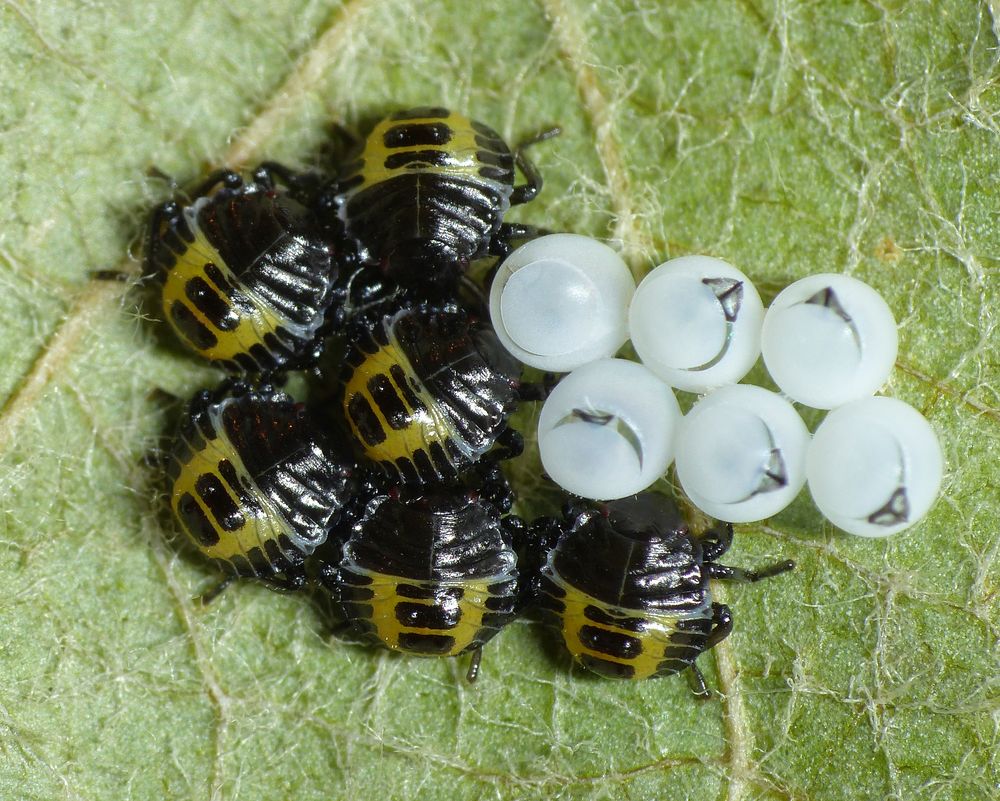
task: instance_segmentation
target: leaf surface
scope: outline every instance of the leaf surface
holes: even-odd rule
[[[801,0],[444,2],[404,0],[71,3],[0,3],[0,499],[0,797],[15,799],[348,798],[497,799],[991,799],[1000,788],[998,650],[1000,310],[1000,60],[998,5],[964,0],[818,3]],[[531,152],[547,180],[541,197],[511,218],[608,239],[622,249],[637,276],[669,257],[702,252],[730,260],[754,279],[766,302],[795,278],[819,271],[849,272],[883,292],[900,324],[900,358],[886,393],[910,402],[932,421],[948,462],[942,497],[922,525],[886,541],[852,539],[826,525],[805,494],[777,518],[739,527],[730,563],[751,566],[794,557],[796,572],[753,587],[719,588],[736,619],[736,632],[701,663],[719,696],[698,704],[678,677],[636,684],[602,681],[572,670],[535,623],[520,620],[488,646],[480,683],[466,687],[463,661],[401,658],[328,638],[309,604],[243,583],[204,610],[190,600],[215,580],[212,568],[179,554],[168,541],[141,458],[164,431],[166,416],[152,389],[187,395],[217,378],[136,313],[122,286],[88,280],[93,269],[138,269],[131,257],[147,209],[169,193],[150,166],[188,182],[213,164],[248,165],[265,158],[312,164],[335,122],[357,127],[395,108],[434,103],[465,110],[514,141],[556,123],[564,133]],[[511,468],[526,513],[552,509],[532,449]],[[519,418],[530,435],[534,409]]]

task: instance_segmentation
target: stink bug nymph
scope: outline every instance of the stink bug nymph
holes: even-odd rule
[[[151,215],[148,229],[145,271],[161,284],[162,315],[178,336],[193,351],[233,372],[266,374],[310,360],[319,344],[319,331],[332,298],[337,269],[331,246],[311,211],[286,189],[298,179],[279,165],[264,164],[255,172],[253,181],[246,184],[237,172],[218,170],[199,187],[187,205],[173,199],[157,207]],[[276,177],[287,186],[279,190]]]
[[[520,434],[508,426],[507,420],[520,398],[520,364],[502,348],[489,324],[473,320],[455,305],[418,306],[367,319],[361,317],[351,324],[343,374],[343,409],[351,435],[366,458],[380,465],[390,477],[412,485],[456,478],[462,470],[479,461],[498,444],[490,459],[518,455],[523,445]]]
[[[559,132],[553,128],[512,150],[490,127],[447,109],[421,107],[398,112],[378,123],[363,143],[357,156],[344,164],[337,180],[320,196],[321,215],[336,219],[356,245],[361,261],[377,267],[383,276],[396,283],[447,296],[471,260],[488,255],[507,255],[512,238],[526,235],[532,228],[502,222],[510,206],[531,201],[541,189],[542,177],[523,153],[523,147]],[[521,169],[527,183],[515,186],[515,164]]]
[[[317,554],[321,584],[328,590],[341,616],[364,640],[393,650],[421,656],[454,656],[467,652],[474,653],[467,676],[471,683],[477,676],[483,645],[517,614],[522,592],[513,541],[523,535],[524,524],[517,516],[503,514],[510,506],[513,495],[498,468],[493,467],[478,489],[439,485],[428,491],[393,490],[375,495],[340,545],[330,539]]]
[[[195,548],[232,576],[256,578],[278,589],[297,589],[305,583],[304,559],[325,541],[331,527],[343,523],[357,483],[353,459],[329,442],[313,427],[303,408],[288,396],[266,387],[254,390],[238,384],[232,390],[198,392],[189,405],[167,465],[170,506],[179,525]]]
[[[753,582],[791,570],[795,563],[786,560],[754,572],[717,563],[732,543],[732,524],[693,537],[672,500],[656,492],[646,492],[606,503],[599,509],[570,506],[561,522],[547,517],[532,524],[532,538],[544,544],[541,568],[535,579],[534,598],[548,624],[559,634],[574,659],[584,667],[610,678],[637,679],[664,676],[688,669],[693,691],[700,696],[710,695],[694,660],[717,644],[732,632],[732,617],[728,606],[712,601],[709,579]]]

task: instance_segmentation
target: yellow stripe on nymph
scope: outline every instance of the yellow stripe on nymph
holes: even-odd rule
[[[365,178],[363,186],[376,184],[404,174],[442,174],[454,177],[460,177],[482,184],[494,184],[478,174],[482,165],[475,155],[480,148],[476,142],[476,134],[468,117],[452,112],[445,118],[420,118],[400,120],[386,119],[377,124],[366,140],[362,154],[363,166],[359,171]],[[384,135],[390,129],[399,126],[416,126],[423,124],[443,124],[448,126],[452,134],[451,139],[443,145],[420,145],[387,148],[384,143]],[[413,164],[396,168],[386,168],[385,161],[390,155],[422,150],[437,150],[449,154],[448,163],[443,165]]]
[[[227,436],[217,416],[213,413],[211,421],[219,436],[213,440],[205,440],[205,446],[200,450],[191,449],[192,455],[186,464],[181,465],[178,476],[172,488],[171,503],[176,519],[181,520],[177,506],[186,492],[193,497],[219,535],[219,542],[209,547],[198,541],[191,532],[186,532],[196,547],[209,558],[230,562],[234,556],[244,556],[254,548],[263,548],[263,542],[277,539],[283,533],[296,545],[300,541],[284,518],[262,493],[254,493],[261,513],[254,515],[240,502],[218,470],[220,459],[229,460],[244,486],[255,486],[239,454]],[[200,497],[195,485],[199,477],[205,473],[215,474],[243,514],[245,523],[238,530],[226,531],[216,525],[214,515]]]
[[[553,570],[547,572],[548,578],[565,591],[565,596],[559,599],[566,608],[561,614],[562,634],[567,648],[576,660],[585,655],[601,660],[631,666],[636,679],[649,678],[655,674],[667,648],[680,620],[703,616],[699,614],[675,616],[641,610],[634,610],[611,607],[567,583]],[[642,645],[642,653],[632,658],[618,657],[588,648],[580,639],[580,630],[585,625],[638,639]],[[586,616],[584,611],[587,606],[594,606],[613,617],[643,618],[647,623],[645,630],[641,632],[593,621]]]
[[[344,396],[345,412],[356,441],[363,446],[366,456],[375,461],[395,461],[400,457],[408,459],[419,450],[427,451],[432,442],[442,443],[453,437],[453,430],[437,409],[437,401],[416,377],[411,364],[399,344],[392,338],[389,344],[380,348],[377,352],[366,356],[347,381]],[[401,430],[393,429],[368,389],[368,382],[377,375],[384,375],[395,389],[400,403],[412,417],[411,423]],[[354,395],[362,395],[367,399],[386,437],[383,441],[370,447],[350,418],[348,404]],[[390,368],[397,363],[406,376],[415,380],[407,389],[420,401],[424,408],[418,412],[408,402],[390,372]],[[461,449],[464,443],[456,440],[455,444]]]
[[[432,656],[456,656],[471,646],[483,627],[483,619],[486,612],[486,601],[492,596],[487,588],[489,584],[504,577],[493,577],[462,582],[425,582],[405,580],[398,577],[352,568],[356,571],[372,578],[372,583],[366,587],[373,592],[372,600],[362,602],[372,607],[371,622],[375,629],[375,635],[388,648],[398,651],[406,650],[399,645],[400,634],[447,636],[454,638],[454,646],[448,652],[425,655]],[[400,582],[436,589],[461,588],[464,596],[457,602],[461,611],[461,616],[456,626],[448,629],[433,629],[404,626],[396,617],[396,606],[401,602],[431,606],[437,605],[430,599],[415,599],[398,595],[396,589]]]
[[[180,338],[205,357],[212,360],[232,360],[238,353],[247,353],[252,345],[262,343],[266,334],[275,333],[280,326],[296,327],[255,294],[246,291],[239,280],[225,263],[217,250],[209,241],[193,219],[188,220],[196,238],[176,258],[175,264],[166,272],[162,293],[162,305],[164,317]],[[233,301],[226,297],[226,292],[215,284],[205,272],[205,265],[214,263],[228,283],[236,288],[249,303],[253,310],[237,309],[241,319],[234,329],[226,331],[216,328],[210,320],[204,316],[186,295],[185,290],[189,280],[199,277],[217,290],[219,295],[231,305]],[[206,349],[198,348],[174,324],[170,311],[174,302],[182,303],[217,339],[217,345]]]

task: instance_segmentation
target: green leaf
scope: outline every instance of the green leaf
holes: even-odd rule
[[[530,799],[991,799],[1000,785],[998,612],[1000,378],[998,374],[1000,86],[997,4],[962,1],[651,0],[431,1],[408,0],[46,3],[14,0],[0,4],[0,489],[0,797],[15,799],[311,798]],[[829,270],[854,274],[884,293],[900,324],[900,358],[887,392],[918,407],[939,432],[948,465],[941,498],[924,523],[887,541],[868,541],[841,535],[824,522],[805,494],[773,520],[739,527],[731,563],[751,566],[794,557],[796,572],[753,587],[719,588],[737,620],[734,635],[700,661],[719,696],[699,704],[679,677],[632,684],[599,680],[574,671],[533,622],[519,620],[488,647],[479,684],[463,684],[464,661],[402,658],[327,638],[315,610],[303,600],[241,583],[204,610],[190,599],[214,581],[212,568],[176,553],[153,506],[153,481],[139,461],[167,424],[155,387],[185,396],[216,377],[134,312],[121,286],[88,280],[92,269],[138,269],[130,256],[146,210],[169,191],[147,168],[190,181],[212,164],[248,165],[264,157],[308,164],[336,121],[352,125],[394,109],[427,102],[464,109],[514,140],[556,123],[564,134],[533,149],[547,187],[516,219],[615,240],[638,275],[668,257],[695,252],[726,257],[754,278],[767,301],[797,276]],[[531,452],[512,467],[526,513],[553,507]],[[520,416],[530,434],[534,410]]]

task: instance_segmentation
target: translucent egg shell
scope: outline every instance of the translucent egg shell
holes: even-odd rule
[[[491,318],[498,337],[506,349],[524,363],[540,369],[558,372],[568,371],[594,360],[612,356],[628,339],[627,310],[636,284],[622,258],[609,246],[584,236],[573,234],[552,234],[535,239],[515,250],[501,265],[492,283],[489,302]]]
[[[929,511],[939,491],[943,472],[943,459],[939,442],[928,421],[908,404],[893,398],[873,397],[853,402],[831,412],[818,427],[808,451],[806,469],[810,492],[818,508],[834,525],[851,534],[868,537],[884,537],[912,526]]]
[[[633,346],[643,363],[670,385],[687,391],[701,392],[739,381],[751,368],[759,356],[763,307],[758,293],[746,275],[723,260],[705,256],[687,256],[665,262],[650,272],[640,283],[633,297],[629,312],[629,328]]]
[[[606,500],[621,498],[644,490],[663,474],[672,460],[675,428],[681,416],[678,404],[669,387],[641,364],[621,359],[604,359],[587,364],[567,375],[553,390],[543,405],[538,424],[538,444],[543,467],[550,478],[568,491],[587,498]]]
[[[895,362],[898,343],[896,323],[886,302],[874,289],[859,280],[840,274],[816,274],[791,284],[777,296],[765,315],[762,336],[763,359],[772,378],[790,398],[814,408],[831,409],[848,402],[871,395],[885,383]]]
[[[785,508],[797,495],[805,482],[805,457],[809,434],[804,422],[789,402],[775,393],[752,385],[732,385],[712,392],[699,401],[682,420],[678,431],[676,451],[676,470],[682,488],[694,505],[711,516],[730,522],[750,522],[770,517]]]

